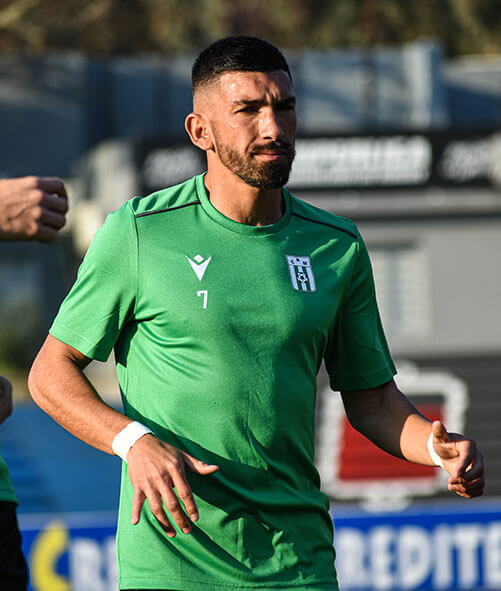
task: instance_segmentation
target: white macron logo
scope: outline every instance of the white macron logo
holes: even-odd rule
[[[201,282],[207,268],[211,260],[211,256],[205,260],[201,255],[198,254],[192,259],[186,255],[185,255],[192,268],[196,275],[199,281]]]

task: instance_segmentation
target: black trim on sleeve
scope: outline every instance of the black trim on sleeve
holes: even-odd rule
[[[326,222],[318,220],[313,219],[299,214],[293,211],[291,215],[295,216],[310,222],[319,224],[327,226],[343,232],[351,236],[356,239],[358,239],[358,235],[348,230],[333,224]]]
[[[188,206],[200,204],[200,200],[196,200],[191,202],[180,205],[162,209],[144,212],[143,213],[135,214],[135,218],[143,217],[159,213],[161,213],[174,210],[183,208]]]

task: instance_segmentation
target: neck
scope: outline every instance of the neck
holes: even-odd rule
[[[272,224],[278,221],[283,215],[282,193],[280,188],[268,190],[256,188],[249,185],[225,168],[216,174],[209,167],[209,171],[204,178],[206,188],[210,202],[218,211],[233,221],[247,225],[260,226]]]

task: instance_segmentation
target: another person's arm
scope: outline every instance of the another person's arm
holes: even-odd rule
[[[90,360],[75,349],[49,335],[33,364],[29,378],[29,389],[36,403],[66,429],[87,443],[109,454],[113,454],[112,445],[114,437],[132,421],[103,402],[82,371]],[[185,473],[186,468],[203,475],[210,474],[218,469],[182,452],[151,435],[145,435],[134,443],[127,454],[128,472],[134,491],[131,520],[133,524],[138,524],[142,507],[147,498],[152,512],[168,536],[175,536],[175,531],[164,510],[162,500],[174,520],[186,534],[191,528],[186,512],[194,522],[198,519],[198,512]],[[185,508],[186,514],[173,489],[174,487]]]
[[[431,430],[433,434],[433,448],[442,460],[445,469],[449,474],[448,488],[459,495],[468,498],[480,496],[483,492],[485,482],[482,457],[474,441],[460,434],[448,433],[440,421],[431,422],[424,418],[398,389],[393,380],[381,386],[364,390],[349,391],[341,392],[347,416],[353,427],[382,449],[398,457],[417,463],[427,465],[435,465],[429,454],[427,444]]]
[[[65,215],[68,209],[67,196],[64,184],[59,178],[42,178],[33,176],[0,180],[0,239],[5,241],[30,240],[49,242],[55,239],[59,230],[63,227],[66,221]]]

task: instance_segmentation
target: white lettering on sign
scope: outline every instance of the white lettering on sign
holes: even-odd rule
[[[478,139],[469,139],[450,141],[445,149],[439,164],[439,169],[445,178],[459,183],[486,178],[494,178],[496,173],[497,150],[499,145],[499,136],[493,135],[494,136]]]
[[[370,561],[372,569],[373,583],[374,588],[378,590],[389,590],[393,588],[394,580],[392,573],[394,572],[393,561],[395,554],[393,544],[395,536],[393,528],[383,526],[374,529],[373,533],[370,537],[369,547],[370,549]]]
[[[462,589],[472,589],[477,583],[479,576],[479,563],[477,554],[485,532],[481,526],[474,524],[457,525],[454,532],[455,544],[458,550],[458,581]]]
[[[289,182],[290,186],[306,186],[310,188],[336,186],[358,186],[416,184],[421,184],[427,181],[431,175],[432,151],[430,142],[424,135],[408,136],[332,138],[314,139],[299,139],[296,143],[296,156]]]
[[[449,527],[441,525],[436,528],[434,538],[433,544],[435,560],[435,566],[433,576],[434,585],[438,589],[445,589],[451,586],[454,576],[453,571],[452,542]]]
[[[486,537],[485,550],[485,563],[486,585],[492,588],[501,588],[501,523],[494,523],[488,530]]]
[[[416,525],[406,525],[399,528],[385,525],[374,526],[366,532],[353,527],[336,527],[335,545],[337,552],[336,564],[340,586],[344,591],[373,589],[380,591],[427,590],[470,589],[501,589],[501,522],[440,525],[430,530]]]
[[[183,181],[201,172],[201,161],[196,151],[191,146],[173,147],[159,148],[151,151],[147,156],[143,165],[142,171],[144,180],[150,187],[162,187]]]
[[[337,573],[340,580],[354,588],[362,588],[370,584],[370,576],[367,564],[367,553],[366,544],[367,536],[361,531],[357,529],[348,527],[343,527],[335,537],[335,543],[337,559],[336,562]]]
[[[115,537],[110,537],[101,544],[95,540],[88,538],[76,538],[71,542],[69,554],[70,564],[70,571],[73,591],[117,591],[118,587],[116,566],[115,549]]]
[[[397,560],[398,584],[403,589],[414,589],[424,582],[429,574],[432,562],[432,551],[428,541],[428,535],[422,528],[414,526],[402,527],[399,537],[399,543],[396,549],[397,555]]]

